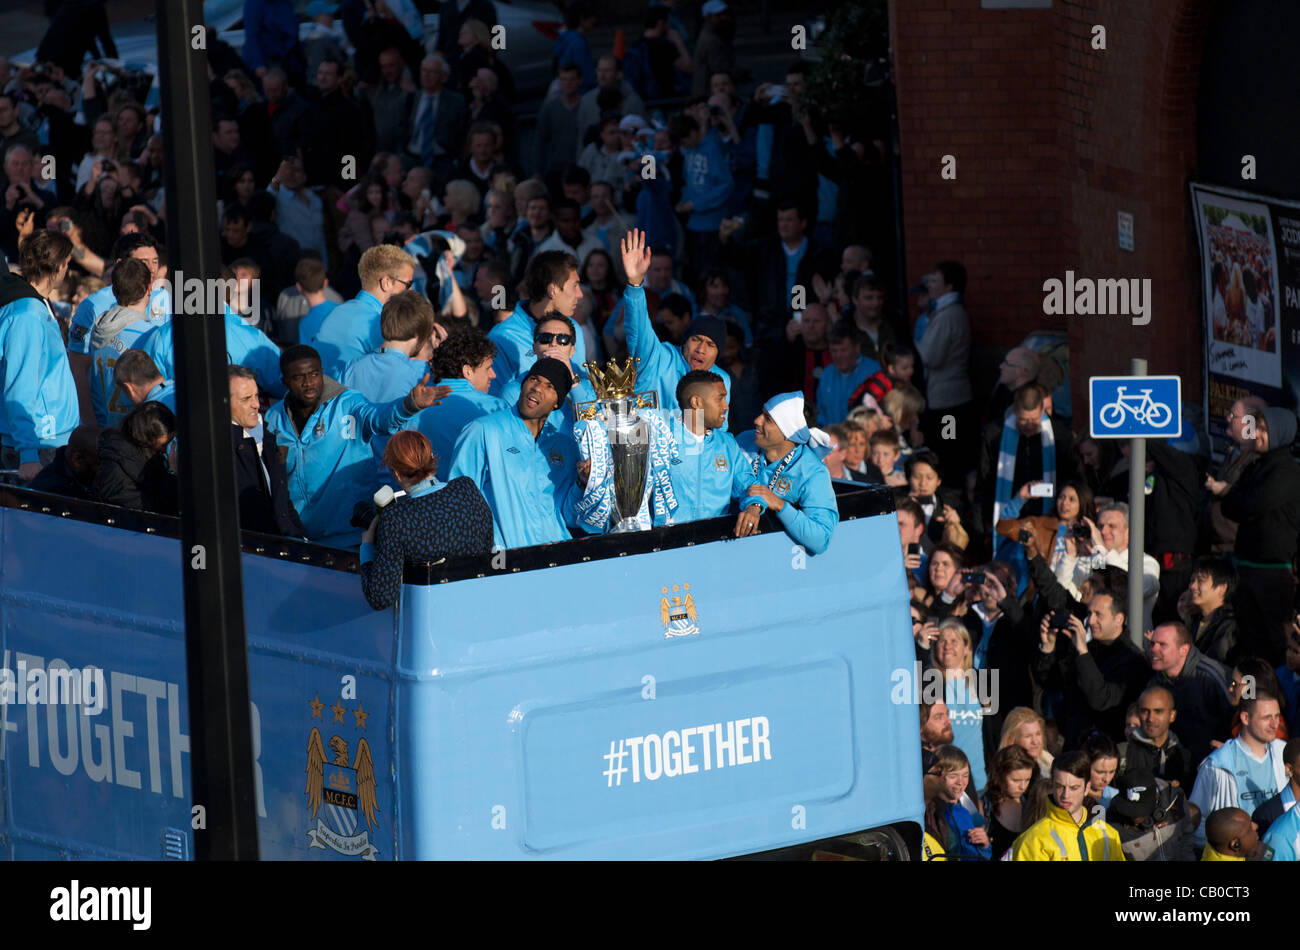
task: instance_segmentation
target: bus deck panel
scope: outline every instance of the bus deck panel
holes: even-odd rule
[[[921,811],[916,708],[893,704],[891,673],[914,662],[896,522],[886,492],[842,492],[841,521],[828,552],[806,556],[769,517],[759,538],[722,540],[734,518],[506,553],[501,571],[478,562],[408,566],[399,610],[372,611],[362,596],[354,556],[312,545],[246,535],[243,559],[261,854],[269,859],[716,858],[769,850],[918,817]],[[0,489],[0,604],[5,669],[104,669],[103,712],[72,704],[8,704],[0,712],[1,833],[5,857],[102,859],[192,856],[190,795],[180,548],[176,520]]]

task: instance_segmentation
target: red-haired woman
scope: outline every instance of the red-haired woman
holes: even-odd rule
[[[444,484],[436,478],[437,459],[426,436],[416,431],[404,430],[394,434],[387,444],[383,459],[406,494],[384,507],[363,536],[360,558],[363,591],[369,604],[378,611],[395,605],[401,590],[403,566],[407,558],[434,561],[444,557],[487,555],[493,546],[493,513],[475,483],[465,476]]]

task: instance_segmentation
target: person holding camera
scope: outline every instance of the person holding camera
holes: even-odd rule
[[[385,610],[397,602],[401,589],[403,568],[406,560],[435,561],[442,558],[487,555],[494,545],[492,512],[474,480],[462,475],[445,484],[436,478],[438,461],[427,438],[415,430],[401,430],[391,437],[384,451],[384,463],[392,471],[405,496],[397,499],[382,489],[376,497],[376,507],[384,496],[388,497],[364,533],[360,552],[362,589],[368,603],[375,610]]]
[[[1091,532],[1097,516],[1093,493],[1082,481],[1068,481],[1061,484],[1056,494],[1054,510],[1047,514],[1021,517],[1021,512],[1032,500],[1051,497],[1051,484],[1043,481],[1031,481],[1022,485],[1014,497],[1003,506],[996,530],[1000,536],[1011,539],[1020,539],[1026,527],[1033,532],[1037,550],[1041,552],[1049,568],[1063,585],[1076,594],[1090,572],[1089,562],[1076,560],[1080,555],[1090,553]],[[1061,569],[1067,555],[1076,558],[1074,570],[1067,572]]]
[[[1032,646],[1032,617],[1013,587],[1014,575],[1005,562],[993,561],[982,568],[964,573],[965,599],[971,608],[960,617],[971,633],[974,646],[973,663],[975,669],[1000,670],[999,711],[988,711],[983,718],[986,749],[992,750],[1001,731],[1007,710],[1014,707],[1032,705],[1033,693],[1029,672]]]
[[[1039,627],[1039,646],[1033,661],[1034,677],[1045,690],[1059,689],[1063,694],[1058,719],[1067,747],[1074,747],[1083,735],[1095,727],[1108,735],[1123,735],[1125,709],[1139,695],[1149,675],[1145,659],[1124,634],[1126,626],[1126,592],[1112,588],[1094,592],[1088,603],[1087,625],[1069,611],[1057,610],[1043,617]]]

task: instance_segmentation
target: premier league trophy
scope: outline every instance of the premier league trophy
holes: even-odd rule
[[[611,533],[636,531],[642,529],[637,519],[645,497],[649,468],[651,441],[650,423],[637,410],[658,408],[655,392],[635,393],[637,359],[629,357],[621,367],[613,358],[602,367],[594,362],[585,363],[597,400],[575,404],[575,416],[580,420],[600,420],[607,436],[610,459],[609,477],[612,483]],[[596,477],[597,464],[593,458],[592,478]]]

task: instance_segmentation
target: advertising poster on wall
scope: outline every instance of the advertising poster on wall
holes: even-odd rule
[[[1273,405],[1296,409],[1300,392],[1300,204],[1218,187],[1192,183],[1191,194],[1202,264],[1201,276],[1205,334],[1206,414],[1209,432],[1219,452],[1225,448],[1227,417],[1233,403],[1246,395],[1257,395]]]

